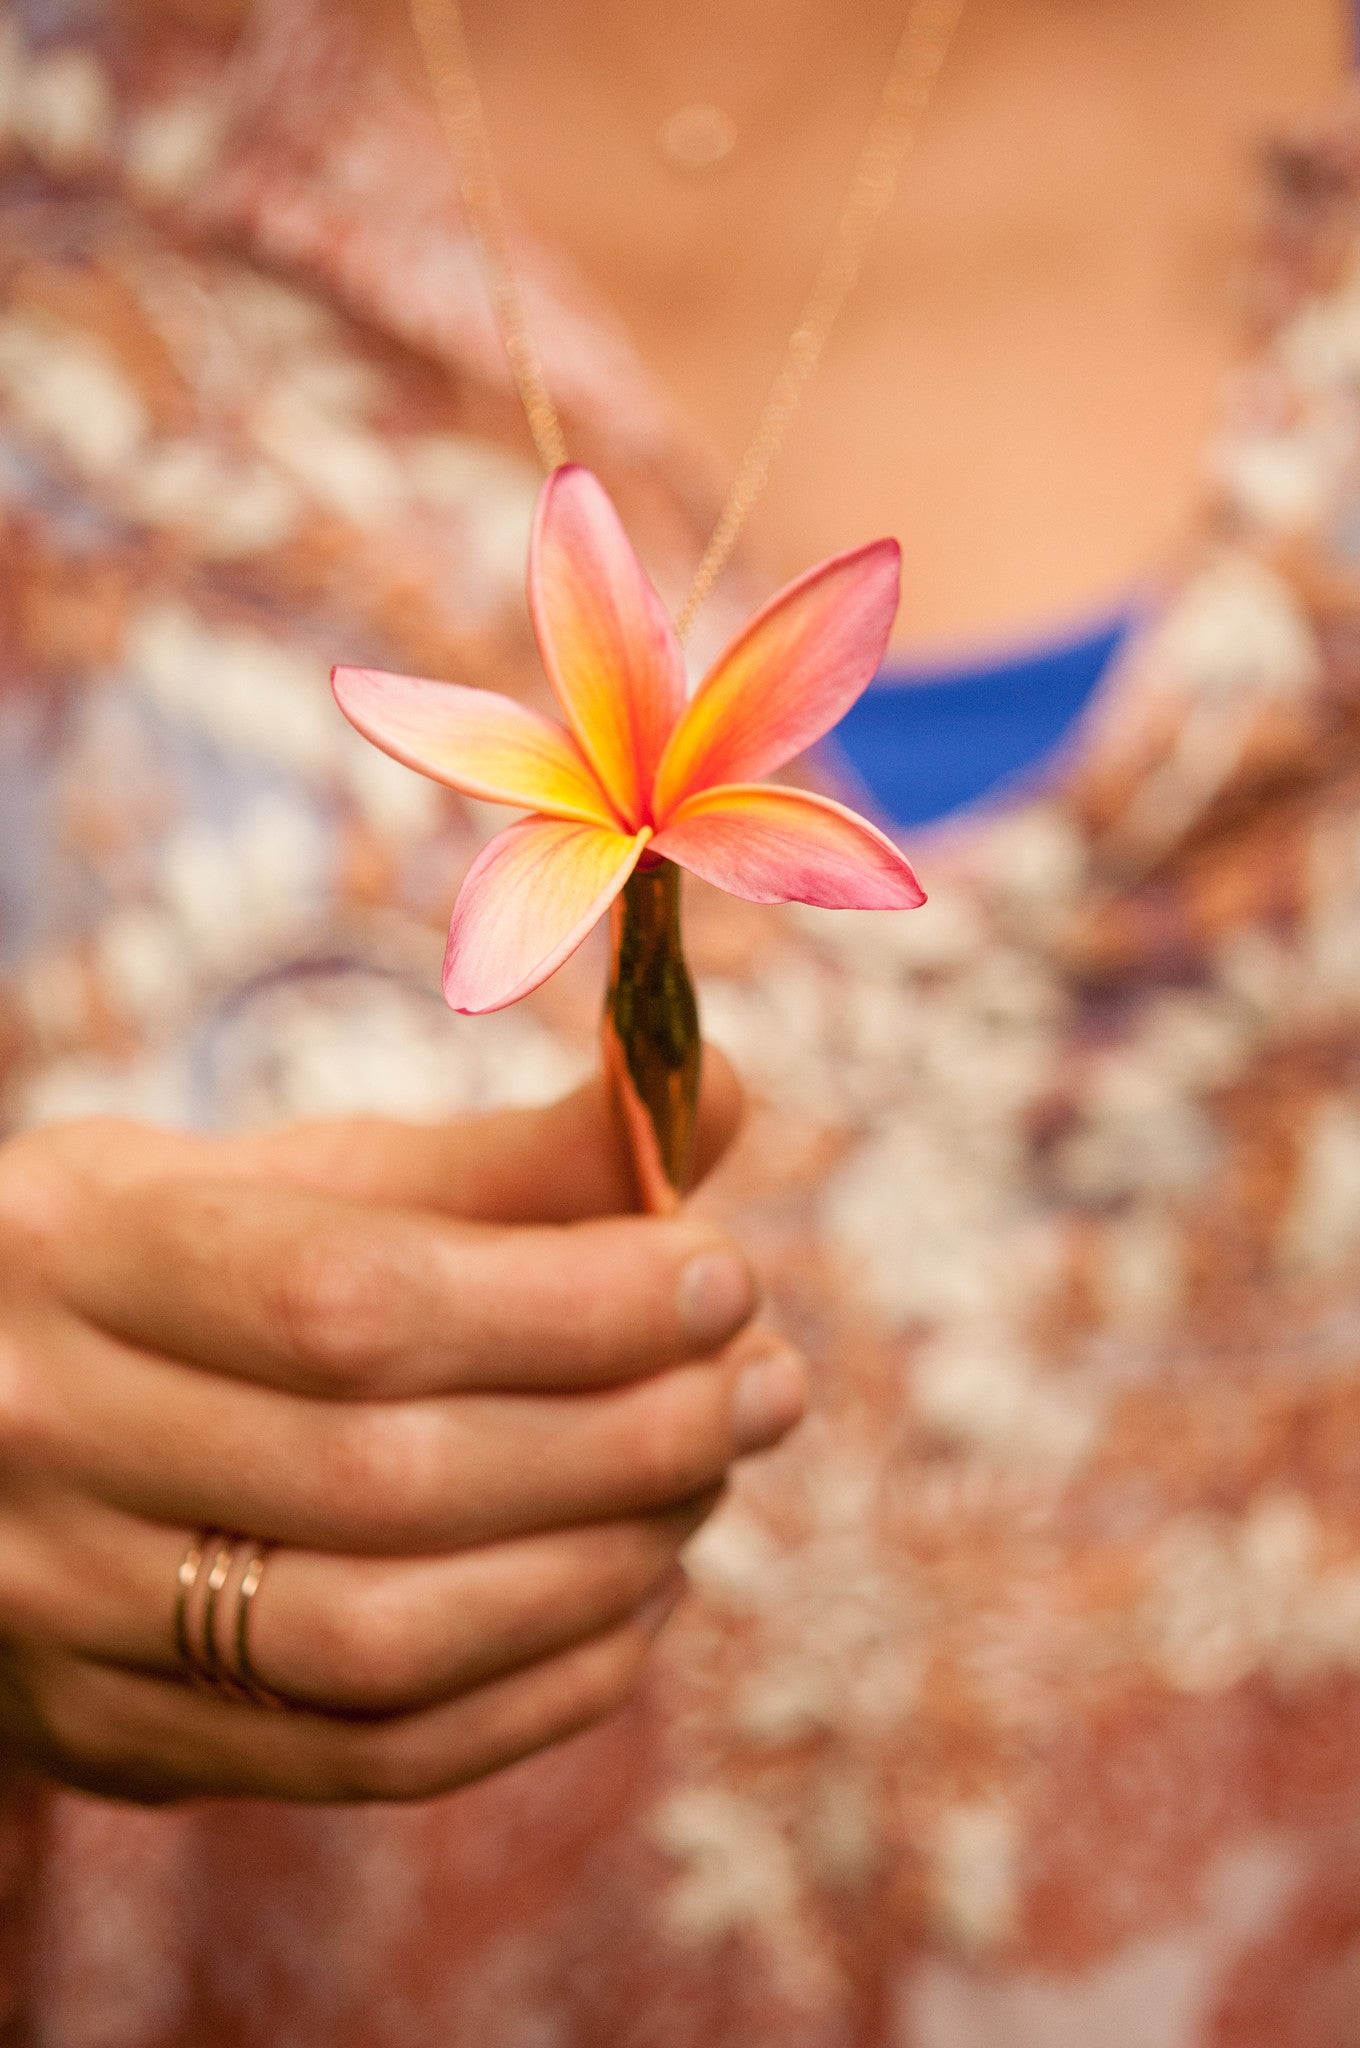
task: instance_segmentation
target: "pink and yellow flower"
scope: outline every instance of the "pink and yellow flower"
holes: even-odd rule
[[[338,703],[351,724],[389,755],[465,794],[529,812],[490,842],[471,866],[455,905],[445,958],[443,991],[454,1010],[477,1013],[504,1007],[537,987],[581,944],[639,865],[667,859],[739,897],[758,902],[798,901],[833,908],[902,909],[922,904],[925,897],[906,859],[883,833],[842,805],[817,794],[759,783],[826,733],[861,693],[882,660],[898,601],[900,558],[896,541],[882,540],[830,559],[779,592],[728,646],[688,702],[677,636],[598,479],[569,464],[551,474],[539,498],[529,558],[529,602],[539,648],[566,726],[495,692],[361,668],[338,667],[331,678]]]

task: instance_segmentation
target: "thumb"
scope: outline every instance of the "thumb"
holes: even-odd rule
[[[571,1095],[546,1108],[501,1111],[430,1126],[366,1117],[300,1124],[226,1143],[234,1166],[347,1198],[494,1222],[564,1222],[630,1211],[638,1206],[633,1172],[602,1078],[598,1076]],[[705,1048],[696,1145],[696,1181],[708,1175],[728,1148],[742,1120],[742,1090],[729,1061],[712,1047]]]

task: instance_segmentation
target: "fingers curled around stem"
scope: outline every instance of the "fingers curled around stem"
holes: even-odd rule
[[[299,1801],[358,1802],[426,1800],[473,1781],[607,1718],[625,1704],[639,1680],[654,1638],[682,1588],[674,1581],[663,1597],[616,1625],[535,1664],[433,1705],[381,1719],[350,1719],[298,1709],[281,1714],[221,1699],[166,1680],[59,1654],[43,1658],[30,1675],[26,1704],[27,1748],[64,1780],[92,1791],[153,1803],[191,1796],[247,1796]]]

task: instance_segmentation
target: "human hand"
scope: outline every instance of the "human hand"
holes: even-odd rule
[[[633,1688],[654,1634],[683,1586],[676,1553],[713,1504],[732,1458],[778,1440],[802,1412],[798,1360],[747,1331],[756,1296],[745,1261],[710,1223],[609,1215],[628,1201],[626,1172],[600,1090],[591,1088],[545,1112],[511,1113],[430,1130],[363,1119],[220,1141],[97,1121],[27,1134],[0,1148],[0,1746],[68,1784],[147,1802],[205,1793],[330,1801],[427,1797],[494,1770],[611,1712]],[[187,1684],[174,1639],[176,1573],[196,1530],[244,1531],[274,1546],[250,1617],[252,1665],[292,1712],[230,1701]],[[736,1123],[735,1086],[712,1060],[700,1152],[711,1165]]]

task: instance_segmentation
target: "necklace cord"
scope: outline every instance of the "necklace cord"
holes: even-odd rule
[[[457,0],[410,0],[410,9],[440,119],[459,174],[463,200],[489,288],[496,323],[518,395],[542,468],[549,473],[568,459],[559,413],[548,390],[513,254],[503,199],[495,170],[483,105]]]
[[[724,569],[777,460],[796,412],[862,269],[871,240],[893,197],[902,162],[931,101],[967,0],[916,0],[906,20],[837,219],[675,626],[682,641]],[[459,0],[410,0],[410,10],[443,129],[459,170],[462,196],[509,367],[541,464],[549,472],[568,458],[561,420],[546,383],[514,254],[479,87],[473,69]]]

